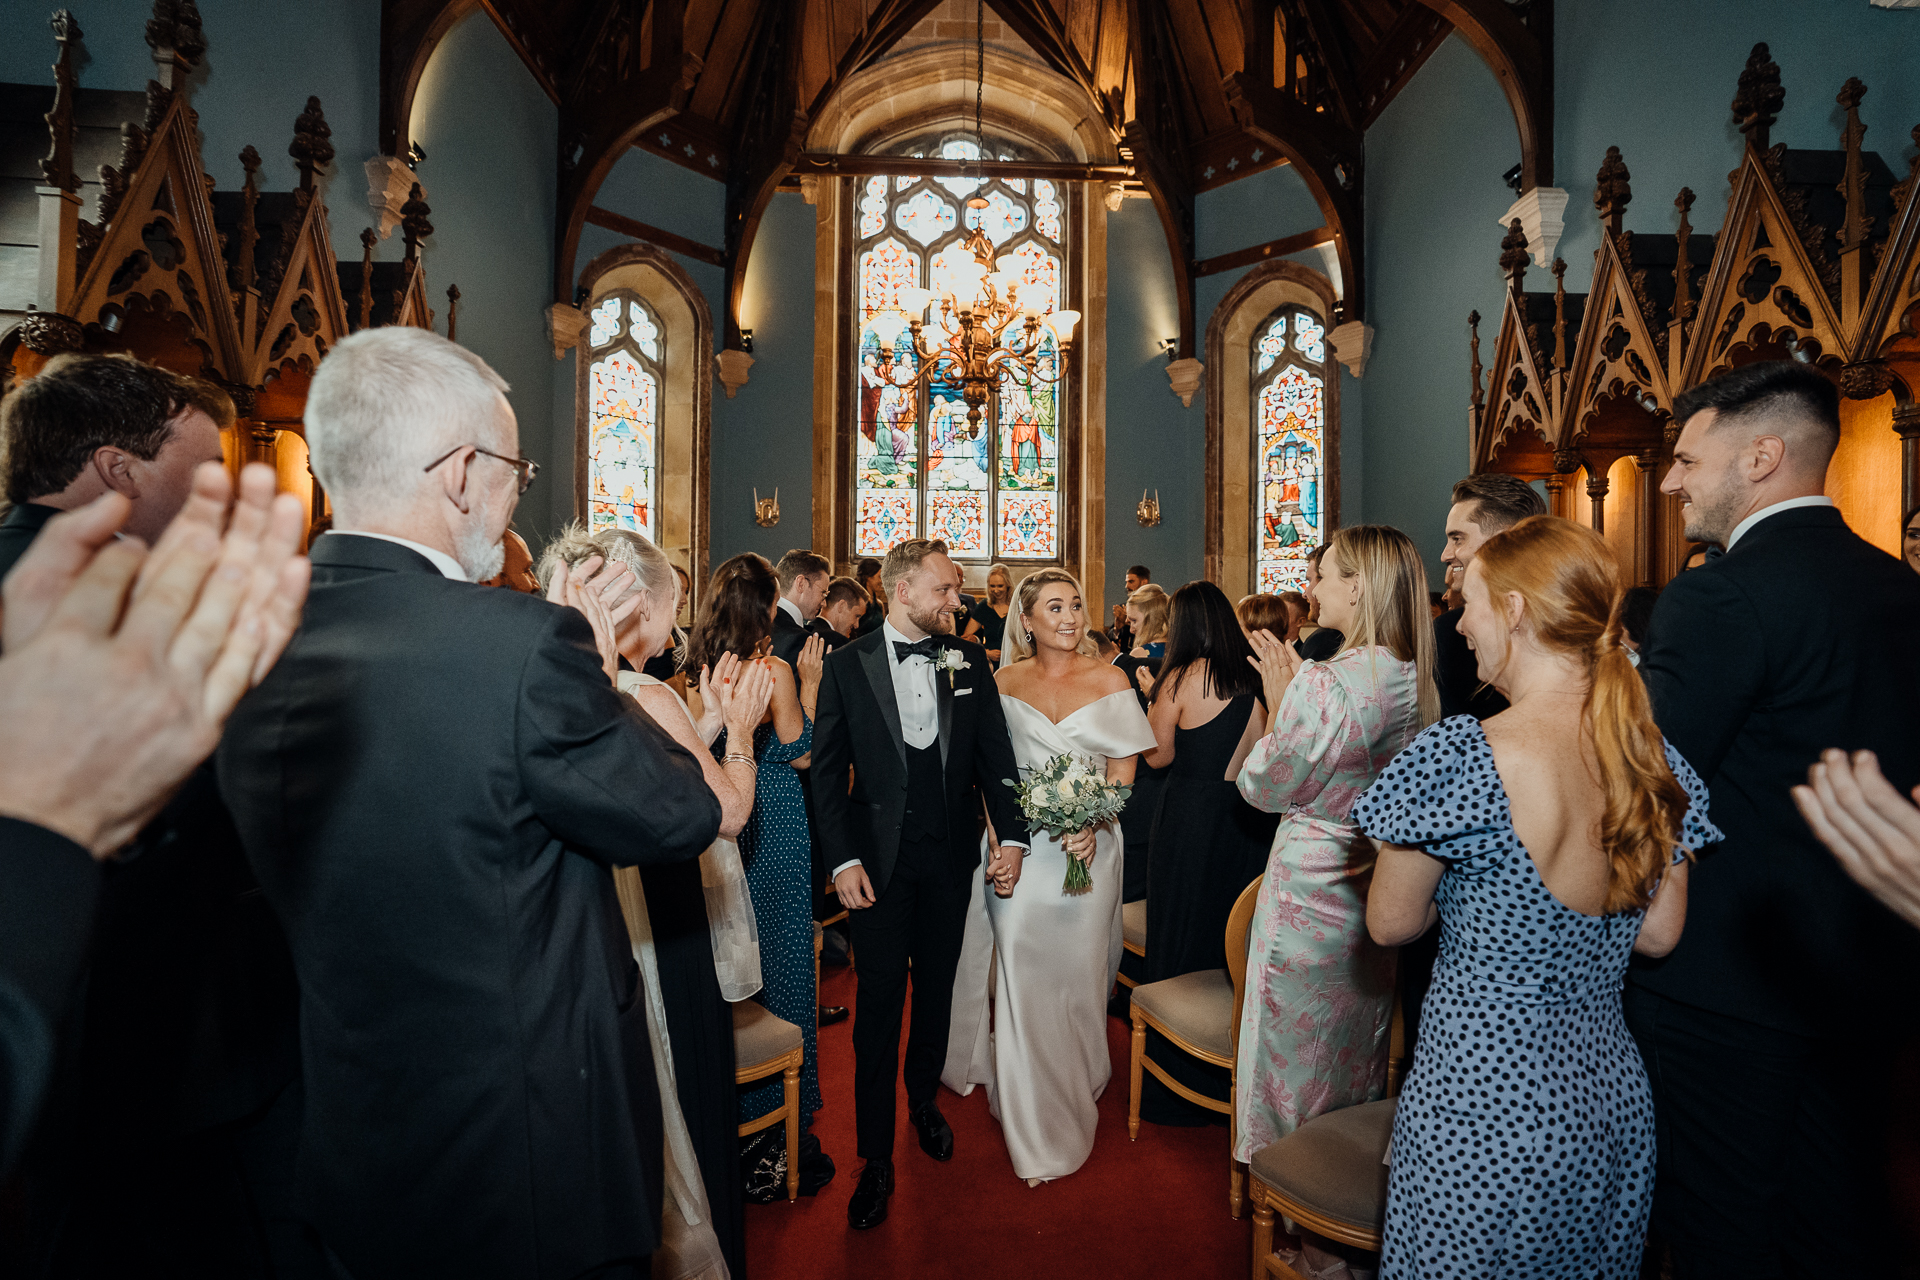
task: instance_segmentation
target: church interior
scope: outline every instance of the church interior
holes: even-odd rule
[[[319,535],[333,519],[303,434],[307,390],[335,345],[366,328],[413,325],[455,339],[505,378],[522,454],[539,465],[514,519],[534,555],[570,521],[645,533],[687,574],[691,620],[716,564],[810,546],[842,576],[908,537],[943,539],[975,594],[994,565],[1069,570],[1098,621],[1126,602],[1135,565],[1165,585],[1210,580],[1230,597],[1301,589],[1310,552],[1343,525],[1391,524],[1411,535],[1438,587],[1451,484],[1473,473],[1521,476],[1560,514],[1603,534],[1627,585],[1662,588],[1690,557],[1678,500],[1659,491],[1679,434],[1674,398],[1711,377],[1759,360],[1798,360],[1838,383],[1843,428],[1827,491],[1858,535],[1895,555],[1920,482],[1920,7],[1910,0],[613,0],[75,0],[57,13],[15,3],[0,26],[0,374],[12,388],[65,352],[122,352],[221,387],[237,407],[222,443],[229,466],[267,462]],[[1233,1163],[1225,1127],[1128,1129],[1129,1026],[1109,1021],[1113,1069],[1092,1164],[1054,1187],[1029,1188],[986,1159],[993,1127],[983,1095],[947,1106],[964,1150],[947,1182],[917,1176],[896,1201],[891,1231],[849,1235],[852,1052],[846,1023],[819,1030],[826,1105],[816,1131],[843,1171],[819,1196],[747,1207],[747,1266],[758,1277],[1245,1275],[1302,1275],[1271,1253],[1275,1223],[1319,1221]],[[1920,1254],[1920,1136],[1905,1100],[1907,1259]],[[852,971],[829,965],[819,1004],[852,1004]],[[1862,1071],[1862,1085],[1920,1077],[1910,1063]]]

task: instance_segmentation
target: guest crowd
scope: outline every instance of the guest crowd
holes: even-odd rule
[[[1661,591],[1628,587],[1604,541],[1504,474],[1455,484],[1435,593],[1415,542],[1385,524],[1342,528],[1309,554],[1301,590],[1234,600],[1208,580],[1165,591],[1137,564],[1105,630],[1064,570],[990,567],[976,599],[941,544],[914,540],[842,577],[815,551],[733,556],[714,570],[687,629],[688,572],[640,533],[568,527],[532,555],[509,523],[534,475],[498,375],[466,350],[422,330],[387,327],[344,339],[314,375],[305,429],[332,523],[302,556],[305,510],[258,464],[228,479],[219,437],[234,408],[216,388],[116,356],[60,356],[0,402],[0,623],[0,1272],[43,1276],[710,1277],[781,1274],[745,1251],[745,1203],[821,1192],[838,1170],[810,1129],[821,1107],[854,1103],[861,1165],[849,1225],[877,1227],[893,1194],[896,1091],[927,1157],[953,1154],[937,1091],[985,1084],[1017,1175],[1035,1184],[1074,1173],[1091,1149],[1117,971],[1145,984],[1223,968],[1235,901],[1254,892],[1231,1072],[1150,1036],[1142,1119],[1198,1126],[1226,1109],[1240,1162],[1324,1114],[1386,1097],[1395,1007],[1414,1050],[1394,1119],[1381,1254],[1302,1232],[1285,1249],[1314,1277],[1639,1276],[1651,1234],[1677,1277],[1892,1274],[1895,1236],[1878,1089],[1914,1013],[1920,918],[1920,510],[1902,522],[1903,563],[1856,536],[1823,491],[1840,424],[1832,383],[1795,362],[1748,365],[1680,396],[1673,468],[1663,480],[1702,556]],[[1001,782],[1063,750],[1132,792],[1121,818],[1095,831],[1035,831]],[[745,1000],[799,1031],[798,1147],[765,1118],[785,1104],[780,1076],[736,1087],[734,1025]],[[822,1095],[818,1031],[850,1016],[818,1002],[816,924],[859,964],[854,1099]],[[1144,956],[1121,963],[1122,915],[1144,901]],[[1083,900],[1055,888],[1071,858],[1095,878]]]

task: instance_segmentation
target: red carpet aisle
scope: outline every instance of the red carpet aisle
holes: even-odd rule
[[[1128,1036],[1122,1022],[1108,1019],[1114,1076],[1100,1102],[1100,1128],[1089,1163],[1071,1177],[1031,1188],[1015,1177],[982,1088],[963,1099],[943,1089],[938,1102],[956,1133],[954,1159],[940,1165],[923,1154],[907,1121],[902,1089],[895,1160],[898,1178],[887,1222],[867,1232],[850,1231],[845,1209],[858,1179],[852,1098],[851,1021],[821,1030],[820,1075],[827,1108],[816,1117],[815,1132],[840,1169],[833,1183],[817,1197],[747,1208],[749,1280],[1028,1280],[1117,1280],[1246,1276],[1249,1267],[1250,1223],[1232,1221],[1227,1214],[1227,1129],[1165,1129],[1144,1124],[1138,1143],[1126,1139]],[[823,972],[822,1002],[852,1005],[856,980],[844,967]]]

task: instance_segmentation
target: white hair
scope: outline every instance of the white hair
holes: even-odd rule
[[[408,326],[389,326],[364,330],[340,341],[319,365],[306,398],[305,423],[312,471],[339,508],[389,508],[407,501],[425,482],[424,468],[439,455],[465,444],[499,448],[501,411],[508,384],[480,357],[433,332]]]

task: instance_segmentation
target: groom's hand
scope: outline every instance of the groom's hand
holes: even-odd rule
[[[834,888],[843,906],[850,910],[858,910],[871,907],[876,899],[871,883],[863,866],[856,864],[840,872],[834,879]]]
[[[990,846],[987,874],[993,881],[1002,896],[1010,895],[1019,880],[1024,863],[1024,851],[1017,846],[1011,847],[995,843]]]

